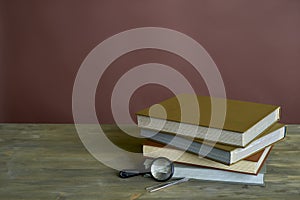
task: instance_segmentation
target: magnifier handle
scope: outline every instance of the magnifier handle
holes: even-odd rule
[[[146,174],[148,172],[141,172],[137,170],[132,169],[132,170],[130,169],[128,170],[123,170],[119,172],[119,177],[123,178],[127,178],[135,176],[140,175]]]

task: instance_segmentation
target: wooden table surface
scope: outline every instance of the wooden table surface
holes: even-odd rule
[[[151,179],[140,176],[127,179],[120,179],[117,175],[117,171],[107,167],[95,159],[85,148],[80,139],[73,124],[0,124],[0,199],[6,200],[15,199],[53,199],[57,200],[64,199],[176,199],[248,199],[252,198],[267,199],[300,199],[300,126],[290,126],[285,140],[275,145],[267,162],[267,172],[265,176],[266,186],[251,186],[194,180],[153,193],[146,192],[144,188],[157,183]],[[121,147],[133,151],[141,151],[141,139],[130,138],[111,124],[102,126],[109,138]]]

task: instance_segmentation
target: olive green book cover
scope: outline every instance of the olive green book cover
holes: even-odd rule
[[[245,132],[267,116],[273,112],[280,108],[279,106],[264,104],[242,101],[235,100],[225,99],[226,103],[226,114],[224,124],[222,127],[220,123],[215,124],[211,124],[212,107],[211,103],[213,99],[217,108],[224,103],[224,99],[219,98],[215,98],[207,96],[198,96],[196,97],[198,101],[200,115],[199,120],[195,124],[195,117],[198,113],[193,113],[193,111],[198,112],[194,109],[188,107],[192,105],[194,100],[195,95],[182,94],[158,103],[160,105],[165,109],[166,113],[166,120],[171,121],[184,123],[197,125],[199,126],[208,127],[226,130],[241,133]],[[152,112],[150,117],[149,111],[150,107],[137,112],[136,115],[144,116],[149,117],[160,119],[164,119],[165,115],[160,112]],[[185,117],[184,119],[181,119],[181,111],[182,107],[189,109],[191,111],[189,117]],[[183,102],[180,106],[178,99]],[[220,116],[224,114],[221,112]],[[218,117],[218,114],[215,116]]]

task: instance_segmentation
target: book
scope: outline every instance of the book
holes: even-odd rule
[[[233,100],[202,96],[183,94],[171,98],[161,102],[158,105],[162,106],[166,111],[162,113],[161,109],[151,109],[151,107],[136,112],[138,125],[141,128],[167,132],[190,137],[204,139],[226,144],[244,147],[272,124],[279,120],[280,110],[279,106]],[[226,115],[224,125],[221,121],[220,116],[224,116],[224,112],[220,111],[223,109],[217,109],[216,113],[212,113],[213,106],[220,108],[224,105],[226,105]],[[190,111],[189,116],[182,117],[182,109]],[[199,110],[191,105],[195,105],[196,100],[198,104]],[[216,119],[215,121],[210,119],[213,115]],[[199,120],[196,118],[200,112]]]
[[[201,180],[209,181],[213,181],[226,182],[243,184],[252,185],[260,185],[260,186],[264,185],[264,175],[266,172],[266,167],[264,164],[261,170],[258,174],[246,174],[215,169],[198,167],[187,165],[174,163],[174,173],[172,177],[173,178],[181,178],[185,177],[185,178]],[[146,159],[144,163],[145,167],[145,169],[148,169],[150,165],[149,163],[151,163],[151,159]]]
[[[200,140],[191,140],[190,138],[182,137],[166,133],[158,132],[157,134],[155,131],[146,129],[141,129],[141,136],[145,137],[159,143],[166,144],[173,147],[201,156],[203,156],[209,159],[229,165],[234,163],[247,157],[284,138],[286,133],[285,125],[279,123],[275,123],[266,130],[254,140],[249,144],[245,147],[238,147],[221,144],[212,144],[208,142],[204,142]]]
[[[147,144],[143,145],[143,155],[146,157],[156,158],[159,157],[165,157],[172,161],[177,163],[188,164],[203,167],[218,169],[237,172],[244,173],[253,174],[257,174],[263,165],[269,154],[273,146],[269,146],[259,152],[248,157],[231,165],[226,165],[212,160],[197,156],[197,155],[172,148],[163,148],[161,144],[152,142],[148,142]]]
[[[172,178],[179,178],[183,177],[193,179],[203,180],[210,181],[216,181],[227,182],[243,184],[254,185],[264,185],[264,180],[265,168],[259,173],[256,175],[239,173],[221,170],[205,168],[197,167],[192,166],[175,164],[174,167],[174,173]]]

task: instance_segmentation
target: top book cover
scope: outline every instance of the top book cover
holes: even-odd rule
[[[280,112],[280,106],[257,103],[204,96],[198,96],[187,94],[182,94],[163,101],[151,107],[141,110],[136,113],[139,127],[178,134],[184,136],[203,139],[231,145],[244,147],[271,125],[279,120]],[[212,113],[212,108],[214,109]]]

